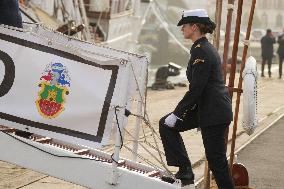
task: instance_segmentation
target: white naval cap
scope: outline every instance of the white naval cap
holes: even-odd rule
[[[208,17],[207,11],[204,9],[196,9],[192,10],[189,10],[183,11],[183,17],[191,17],[189,16],[193,17],[191,16],[202,17]]]
[[[182,17],[178,23],[177,26],[180,26],[184,24],[191,23],[199,23],[203,24],[208,25],[214,30],[216,26],[214,22],[210,19],[206,10],[204,9],[195,9],[193,10],[189,10],[183,11],[182,16]]]

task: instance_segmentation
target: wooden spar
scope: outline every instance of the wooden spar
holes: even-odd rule
[[[91,36],[89,27],[89,23],[86,12],[85,6],[83,0],[78,0],[79,6],[80,11],[81,11],[83,22],[84,23],[86,27],[83,29],[85,29],[84,32],[86,41],[91,41]]]
[[[236,68],[237,58],[238,49],[239,41],[239,37],[241,21],[242,11],[243,4],[243,0],[239,0],[238,2],[238,6],[236,24],[235,29],[234,42],[232,52],[232,58],[230,74],[229,80],[228,87],[230,89],[234,88],[234,84]],[[224,44],[228,46],[226,47],[224,46],[224,56],[226,58],[222,60],[225,61],[226,61],[224,66],[225,70],[225,76],[226,74],[226,69],[228,54],[228,52],[225,52],[225,50],[227,51],[229,47],[230,39],[230,33],[228,34],[226,34],[228,39],[227,44]],[[227,147],[229,131],[229,127],[228,127],[225,132],[225,146],[227,152]],[[229,92],[231,99],[233,98],[233,91],[231,90],[229,90]],[[232,11],[230,16],[232,17]],[[231,1],[233,0],[229,0],[227,1]],[[228,30],[230,29],[228,28],[227,28]]]
[[[213,44],[216,48],[217,50],[219,49],[220,39],[220,32],[221,24],[222,8],[223,0],[216,0],[216,11],[215,16],[216,28],[214,33]]]
[[[239,39],[240,30],[241,22],[242,10],[243,4],[243,0],[239,0],[238,3],[237,17],[236,22],[235,30],[234,41],[232,52],[232,57],[231,68],[229,82],[228,86],[229,88],[233,88],[234,87],[234,83],[236,71],[237,55],[238,51]],[[231,91],[229,91],[231,98],[233,98],[233,92]]]
[[[219,49],[220,37],[221,19],[222,14],[222,10],[223,0],[216,0],[216,11],[215,16],[216,28],[214,33],[213,44],[216,48],[217,50]],[[204,189],[209,189],[210,187],[210,171],[207,159],[205,162],[204,175]]]
[[[248,43],[250,36],[252,25],[254,13],[255,10],[256,0],[252,0],[252,2],[249,19],[246,34],[246,42],[244,43],[244,47],[243,51],[241,67],[239,78],[238,89],[242,89],[242,81],[243,83],[242,73],[244,69],[245,65],[246,57],[247,57]],[[234,118],[234,123],[233,128],[232,139],[231,148],[229,166],[230,164],[230,170],[232,170],[234,156],[235,144],[236,139],[237,123],[239,110],[240,100],[241,93],[237,93],[237,97],[235,109]]]
[[[231,32],[232,16],[234,9],[234,4],[235,0],[228,0],[227,11],[228,9],[227,15],[226,30],[225,34],[225,38],[223,50],[223,64],[222,62],[223,69],[223,73],[224,83],[226,84],[227,77],[226,79],[227,73],[227,66],[228,56],[230,40]],[[227,152],[228,135],[229,133],[229,128],[227,128],[225,132],[225,146]],[[230,90],[232,87],[228,89]]]
[[[226,84],[227,66],[228,56],[230,40],[231,30],[232,18],[234,1],[236,0],[228,0],[228,8],[227,19],[226,26],[225,39],[224,43],[223,58],[223,65],[222,63],[223,69],[223,75],[224,81]],[[230,4],[230,8],[229,6]]]
[[[208,162],[206,159],[205,163],[204,174],[204,189],[209,189],[210,187],[210,171]]]

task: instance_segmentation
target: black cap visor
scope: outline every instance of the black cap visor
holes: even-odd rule
[[[199,23],[207,25],[209,24],[212,25],[210,24],[215,23],[211,21],[209,17],[201,17],[193,16],[189,16],[187,17],[182,17],[182,19],[178,22],[177,26],[182,26],[183,24],[194,23]]]

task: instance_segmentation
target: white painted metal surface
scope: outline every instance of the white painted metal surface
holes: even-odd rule
[[[112,172],[113,171],[111,163],[105,163],[93,160],[81,159],[85,156],[79,156],[67,151],[55,147],[34,142],[29,140],[19,139],[24,141],[21,142],[10,136],[0,132],[0,159],[15,164],[20,165],[33,170],[59,178],[71,182],[87,187],[95,189],[138,189],[173,189],[181,188],[180,186],[163,182],[159,178],[149,177],[142,173],[127,170],[126,168],[118,167],[117,171],[118,175],[117,184],[113,185],[109,184]],[[69,156],[73,158],[61,157],[56,157],[47,153],[47,152],[61,156]],[[151,170],[150,166],[148,170]],[[139,167],[138,163],[136,166]]]
[[[83,146],[98,147],[106,143],[113,125],[114,111],[115,106],[125,107],[127,99],[128,88],[124,87],[127,79],[129,81],[129,67],[126,60],[123,65],[119,59],[108,61],[101,61],[93,58],[83,57],[76,52],[70,52],[64,45],[44,40],[38,36],[34,36],[29,33],[21,32],[1,27],[0,32],[1,56],[1,61],[5,66],[6,71],[0,77],[11,78],[2,83],[1,91],[3,91],[5,86],[9,85],[9,89],[5,93],[1,95],[0,102],[0,124],[26,131],[72,143],[79,144]],[[119,121],[125,116],[120,113]]]

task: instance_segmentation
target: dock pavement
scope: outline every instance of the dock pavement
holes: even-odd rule
[[[246,168],[248,172],[249,176],[249,187],[257,189],[282,189],[284,185],[284,173],[283,169],[284,161],[284,152],[283,148],[284,140],[284,116],[280,119],[275,123],[274,123],[263,132],[256,138],[249,143],[245,148],[241,149],[238,153],[238,161],[242,163]]]

